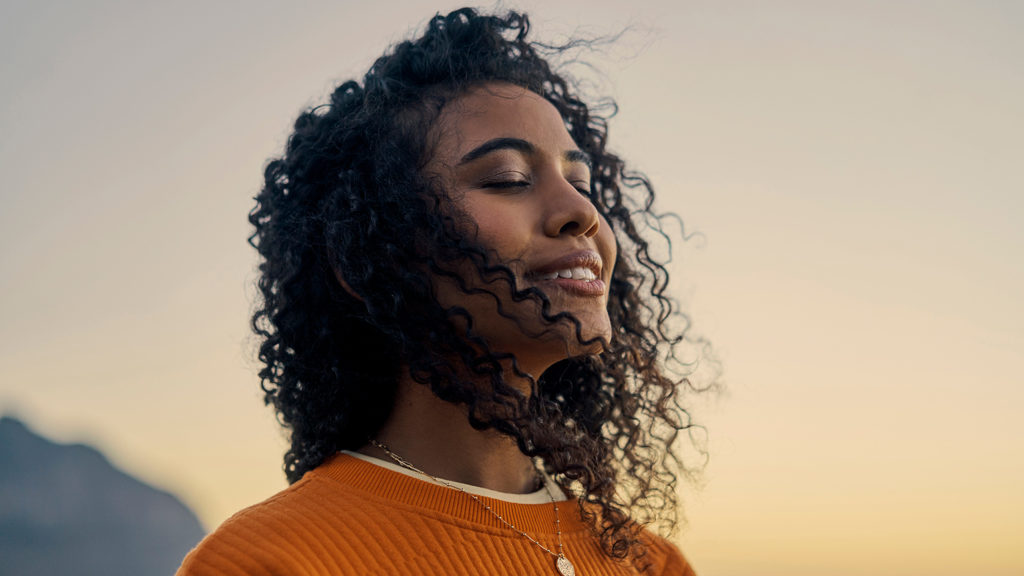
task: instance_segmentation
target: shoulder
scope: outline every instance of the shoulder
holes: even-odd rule
[[[696,576],[694,571],[680,550],[676,545],[664,538],[655,536],[647,544],[648,553],[651,557],[652,564],[649,573],[655,576]]]
[[[267,500],[236,513],[200,542],[185,558],[178,572],[178,576],[274,575],[287,573],[287,554],[280,553],[302,544],[302,539],[294,539],[289,525],[301,520],[302,512],[301,501],[305,495],[305,487],[301,481]]]
[[[335,573],[336,566],[321,566],[326,560],[346,553],[342,549],[325,555],[325,547],[342,547],[358,539],[359,517],[366,513],[365,499],[356,491],[338,489],[326,478],[308,474],[303,479],[267,500],[238,512],[223,523],[185,557],[177,576],[292,575]]]

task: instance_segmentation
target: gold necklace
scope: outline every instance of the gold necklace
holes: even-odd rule
[[[429,474],[418,468],[402,457],[393,452],[388,446],[372,438],[369,442],[383,451],[394,461],[401,466],[430,478],[437,483],[467,495],[482,506],[503,524],[521,535],[556,559],[555,566],[558,572],[563,576],[576,576],[574,565],[564,556],[560,528],[560,523],[557,503],[555,499],[543,478],[542,483],[554,507],[556,535],[558,546],[558,553],[555,553],[525,532],[517,528],[492,509],[475,495],[458,486]]]

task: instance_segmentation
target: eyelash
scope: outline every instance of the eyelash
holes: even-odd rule
[[[482,187],[486,188],[505,189],[530,186],[531,182],[524,180],[509,180],[507,181],[496,181],[483,183]]]
[[[482,184],[482,187],[496,189],[509,189],[522,187],[526,187],[532,184],[529,180],[510,180],[508,181],[502,181],[486,182]],[[582,184],[582,180],[580,183],[575,182],[571,182],[571,184],[581,195],[589,196],[590,192],[589,187]]]

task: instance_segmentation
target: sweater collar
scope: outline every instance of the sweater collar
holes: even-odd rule
[[[516,504],[550,504],[552,496],[556,501],[562,502],[568,499],[559,486],[545,473],[541,471],[542,478],[547,485],[534,492],[523,494],[503,492],[441,478],[445,482],[455,486],[468,493]],[[433,484],[437,483],[427,475],[399,466],[395,463],[371,456],[342,449],[341,453],[399,473]]]
[[[421,513],[448,516],[485,527],[493,527],[496,532],[511,533],[510,529],[495,518],[484,506],[490,506],[492,510],[517,528],[529,534],[554,534],[556,529],[554,507],[549,499],[542,503],[530,504],[509,501],[492,496],[510,496],[502,493],[490,491],[492,495],[472,495],[436,483],[431,480],[409,474],[342,452],[331,457],[304,477],[303,481],[325,478],[362,492],[367,496],[385,500],[390,504],[417,508]],[[580,518],[577,502],[562,500],[558,506],[558,517],[563,535],[587,529]]]

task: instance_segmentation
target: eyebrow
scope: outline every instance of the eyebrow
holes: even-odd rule
[[[476,160],[498,150],[511,149],[528,155],[536,152],[536,147],[531,143],[523,139],[504,137],[490,140],[471,150],[462,157],[458,164],[462,165]],[[578,149],[572,149],[563,152],[563,158],[570,162],[584,163],[589,168],[593,166],[589,156],[584,152]]]

